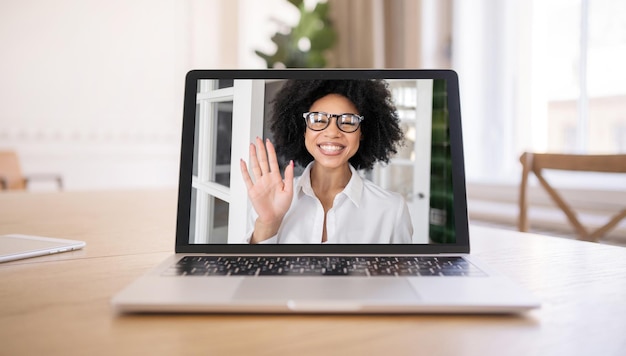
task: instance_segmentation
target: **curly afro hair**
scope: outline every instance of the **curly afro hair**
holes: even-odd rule
[[[307,128],[302,114],[308,111],[315,101],[329,94],[339,94],[349,99],[355,106],[364,118],[361,124],[362,141],[357,152],[349,161],[357,170],[364,169],[371,169],[377,161],[388,163],[390,158],[403,143],[403,133],[400,127],[400,121],[386,82],[382,80],[287,80],[278,92],[273,100],[273,113],[270,120],[270,129],[272,133],[278,156],[285,162],[292,160],[300,165],[305,166],[313,160],[313,156],[308,152],[305,146],[304,133]]]

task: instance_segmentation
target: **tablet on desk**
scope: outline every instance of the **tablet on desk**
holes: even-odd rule
[[[5,262],[20,259],[52,254],[76,250],[83,248],[87,244],[82,241],[29,235],[13,234],[0,236],[0,262]]]

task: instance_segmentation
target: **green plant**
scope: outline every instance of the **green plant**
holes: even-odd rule
[[[433,98],[432,107],[433,113],[431,147],[431,184],[429,234],[431,241],[439,243],[452,243],[456,242],[453,198],[451,150],[449,132],[449,113],[447,107],[447,89],[445,80],[435,80],[433,84]]]
[[[276,44],[277,48],[274,54],[267,54],[257,50],[254,52],[259,56],[265,60],[268,68],[280,67],[295,68],[320,68],[326,66],[325,52],[335,44],[337,35],[333,28],[328,14],[330,5],[326,2],[318,2],[313,10],[307,10],[303,0],[287,0],[299,10],[300,15],[300,19],[297,25],[290,29],[288,33],[284,33],[278,32],[272,36],[271,40]]]

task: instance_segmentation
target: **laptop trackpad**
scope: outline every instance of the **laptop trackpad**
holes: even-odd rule
[[[261,300],[266,301],[308,301],[312,300],[357,301],[414,301],[418,299],[418,295],[405,278],[365,278],[351,277],[347,278],[339,277],[305,277],[301,278],[283,277],[262,277],[246,279],[241,283],[235,293],[234,299],[241,301]]]

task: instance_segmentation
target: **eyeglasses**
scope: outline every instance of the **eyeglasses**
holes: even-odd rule
[[[342,131],[348,133],[354,132],[359,128],[360,124],[364,119],[364,117],[359,115],[349,113],[339,114],[331,114],[323,112],[307,112],[302,114],[308,128],[314,131],[321,131],[327,128],[330,124],[331,118],[335,116],[337,127]]]

